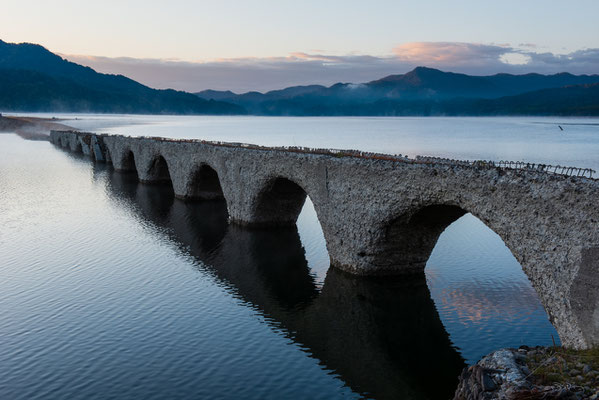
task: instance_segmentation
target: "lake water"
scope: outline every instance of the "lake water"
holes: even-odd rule
[[[175,199],[169,186],[141,185],[131,176],[42,142],[28,142],[14,135],[0,135],[0,399],[176,398],[271,399],[302,398],[364,398],[439,399],[451,397],[461,369],[492,350],[506,346],[547,345],[559,340],[522,269],[498,236],[468,213],[443,232],[421,277],[383,280],[356,278],[329,268],[324,239],[312,205],[308,200],[294,229],[251,231],[227,224],[226,206],[217,202],[185,203]],[[413,155],[422,154],[458,158],[526,160],[598,168],[599,130],[598,120],[542,119],[307,118],[75,116],[65,124],[88,130],[151,136],[188,137],[278,145],[347,148]]]

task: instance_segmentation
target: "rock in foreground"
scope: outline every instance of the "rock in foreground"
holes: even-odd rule
[[[459,379],[459,384],[453,400],[480,400],[503,399],[507,400],[532,399],[599,399],[599,349],[588,350],[584,351],[572,350],[556,347],[540,347],[530,348],[525,345],[518,349],[501,349],[486,356],[473,366],[464,369]]]

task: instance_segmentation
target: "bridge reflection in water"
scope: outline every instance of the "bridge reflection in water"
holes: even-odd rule
[[[367,397],[383,398],[439,399],[452,397],[460,371],[465,365],[464,360],[453,346],[436,310],[423,273],[407,278],[374,278],[356,277],[333,268],[329,269],[321,291],[310,270],[296,226],[265,230],[245,228],[228,224],[227,208],[224,199],[189,203],[175,199],[170,185],[139,185],[136,175],[117,172],[97,165],[95,170],[108,174],[107,191],[112,199],[136,214],[142,221],[158,227],[173,242],[234,291],[245,302],[261,312],[274,328],[282,328],[287,336],[299,344],[312,356],[320,360],[325,367],[336,372],[353,390]]]

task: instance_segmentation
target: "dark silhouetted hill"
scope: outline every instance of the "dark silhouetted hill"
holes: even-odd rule
[[[490,100],[480,100],[476,102],[471,106],[473,110],[477,110],[480,115],[550,115],[573,116],[599,116],[599,83],[593,84],[577,85],[551,89],[544,89],[530,92],[519,95],[499,98]]]
[[[6,43],[0,40],[0,109],[15,111],[54,111],[77,112],[134,113],[163,114],[242,114],[246,112],[241,106],[215,100],[205,100],[186,92],[171,90],[155,90],[123,76],[97,73],[93,69],[70,62],[52,53],[41,46],[27,43],[19,44]]]
[[[378,80],[360,84],[340,83],[327,87],[317,85],[293,87],[264,93],[254,92],[235,94],[231,92],[205,91],[196,94],[203,99],[218,99],[240,105],[252,114],[261,115],[465,115],[500,115],[520,115],[534,113],[548,115],[547,111],[539,106],[532,92],[548,89],[556,89],[545,102],[548,110],[555,110],[561,115],[586,115],[594,109],[588,105],[578,109],[562,102],[573,102],[572,89],[564,90],[559,89],[568,86],[599,83],[599,75],[575,75],[564,73],[552,75],[530,74],[521,75],[499,74],[488,76],[474,76],[447,72],[425,67],[419,67],[405,74],[388,76]],[[585,103],[592,100],[591,89],[582,86],[577,94],[584,97],[572,104]],[[530,92],[531,96],[516,97]]]

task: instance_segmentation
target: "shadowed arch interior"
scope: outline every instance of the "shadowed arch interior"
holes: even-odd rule
[[[257,225],[286,226],[295,224],[305,202],[307,195],[303,189],[293,181],[280,177],[274,179],[269,182],[259,196],[255,213]]]
[[[129,172],[133,172],[137,173],[137,171],[134,154],[131,150],[130,150],[125,153],[125,154],[122,161],[120,170],[123,171]]]
[[[466,213],[462,208],[452,205],[429,205],[413,213],[407,213],[391,221],[386,228],[383,242],[375,258],[375,263],[384,268],[393,268],[400,272],[413,273],[422,273],[430,255],[440,235],[448,226]]]
[[[194,199],[211,200],[223,200],[224,196],[218,174],[213,168],[206,164],[202,164],[193,174],[191,182],[191,193],[189,197]]]
[[[106,163],[111,163],[112,165],[113,160],[109,149],[107,147],[105,150],[105,159]]]
[[[150,166],[148,173],[149,178],[148,182],[155,183],[171,183],[171,179],[169,170],[168,165],[166,161],[163,156],[159,156],[153,160]]]

